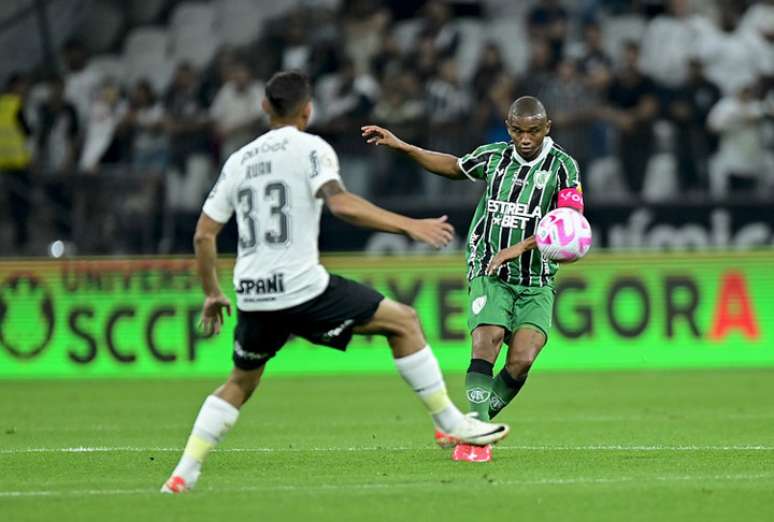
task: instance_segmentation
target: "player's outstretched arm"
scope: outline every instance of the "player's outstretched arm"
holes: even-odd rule
[[[218,334],[224,321],[223,308],[231,316],[231,305],[220,288],[217,276],[217,249],[216,242],[217,236],[224,225],[212,219],[207,214],[202,213],[197,224],[194,240],[194,247],[196,256],[197,270],[206,296],[203,306],[200,321],[206,335]]]
[[[321,186],[316,196],[324,199],[328,207],[334,215],[343,220],[358,226],[391,233],[404,234],[415,240],[424,242],[436,248],[441,248],[450,242],[454,235],[454,228],[447,221],[447,216],[431,219],[415,219],[385,210],[356,195],[346,191],[338,181],[332,180]]]
[[[374,125],[361,126],[362,135],[369,144],[382,145],[406,154],[426,170],[435,174],[452,179],[467,179],[459,168],[456,156],[450,154],[426,150],[404,142],[387,129]]]

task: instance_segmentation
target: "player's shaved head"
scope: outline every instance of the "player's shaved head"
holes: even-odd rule
[[[311,87],[308,77],[303,73],[296,71],[285,71],[274,74],[267,84],[265,91],[265,95],[275,116],[281,118],[286,118],[295,116],[306,104],[311,99]]]
[[[520,118],[532,118],[547,120],[547,114],[544,106],[537,98],[530,96],[523,96],[514,101],[511,105],[509,110],[508,117],[510,121]]]
[[[510,107],[506,121],[506,126],[518,153],[525,159],[530,160],[538,155],[542,149],[543,140],[550,129],[551,124],[544,106],[537,98],[530,96],[523,96],[514,101]]]

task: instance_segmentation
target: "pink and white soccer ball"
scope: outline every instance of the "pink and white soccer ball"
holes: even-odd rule
[[[584,216],[579,212],[570,208],[560,207],[549,212],[542,218],[537,227],[536,238],[537,245],[543,256],[551,260],[568,262],[575,261],[583,257],[588,251],[592,242],[592,234],[590,225]]]

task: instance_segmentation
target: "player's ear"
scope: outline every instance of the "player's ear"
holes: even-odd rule
[[[552,122],[550,119],[546,121],[545,128],[545,133],[548,134],[549,134],[551,127]]]
[[[262,100],[261,105],[262,110],[268,115],[272,117],[273,113],[271,105],[267,98],[264,97]]]
[[[303,109],[303,116],[306,121],[309,121],[311,118],[313,110],[312,102],[310,99],[305,105]]]

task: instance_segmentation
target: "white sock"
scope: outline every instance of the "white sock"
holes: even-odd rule
[[[437,360],[429,346],[427,346],[421,350],[405,357],[394,360],[400,374],[420,398],[431,415],[436,426],[444,432],[450,432],[463,421],[464,416],[456,406],[449,399],[444,381]]]
[[[236,422],[239,414],[239,410],[226,401],[214,395],[210,395],[204,402],[195,421],[192,431],[185,448],[184,453],[172,475],[182,476],[191,487],[198,478],[202,463],[209,451],[217,445]]]

